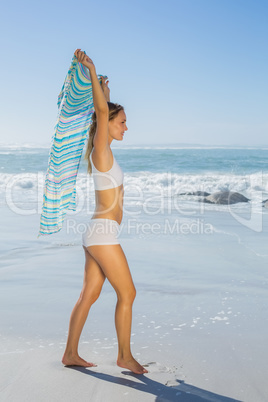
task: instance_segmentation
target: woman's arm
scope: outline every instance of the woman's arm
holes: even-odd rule
[[[110,102],[110,90],[108,86],[109,81],[102,76],[101,79],[101,84],[103,92],[107,102]]]
[[[96,113],[97,119],[97,130],[94,139],[94,147],[100,151],[107,150],[108,140],[108,127],[109,111],[106,99],[102,87],[100,86],[93,61],[83,52],[79,48],[74,53],[80,63],[87,67],[89,70],[92,84],[94,108]]]

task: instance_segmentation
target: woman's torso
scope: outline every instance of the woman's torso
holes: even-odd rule
[[[107,153],[107,157],[104,161],[93,149],[90,156],[95,189],[95,210],[91,219],[100,218],[105,218],[115,220],[121,225],[123,214],[123,199],[124,195],[123,178],[123,173],[120,167],[114,157],[111,150]],[[107,166],[109,163],[111,167]]]

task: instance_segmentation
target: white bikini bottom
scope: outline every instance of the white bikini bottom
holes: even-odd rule
[[[120,244],[118,238],[120,227],[117,221],[105,218],[98,218],[94,219],[91,219],[89,223],[85,232],[82,236],[82,244],[87,247],[94,245],[107,245]]]

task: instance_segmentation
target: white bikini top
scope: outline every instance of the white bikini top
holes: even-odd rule
[[[122,170],[116,160],[114,156],[113,157],[113,163],[112,167],[108,171],[104,172],[97,170],[92,160],[92,151],[90,154],[90,159],[92,167],[92,173],[95,189],[96,190],[104,190],[117,187],[121,185],[123,182],[124,174]]]

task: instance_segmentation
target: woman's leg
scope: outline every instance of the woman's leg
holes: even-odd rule
[[[121,367],[126,368],[138,374],[149,372],[134,359],[131,353],[130,343],[132,316],[132,305],[135,298],[136,292],[128,264],[127,260],[121,246],[118,244],[116,245],[111,245],[91,246],[87,248],[92,256],[97,262],[105,275],[115,290],[118,298],[115,314],[115,322],[118,340],[118,357],[117,364]]]
[[[95,365],[86,361],[78,356],[78,344],[82,330],[88,315],[89,310],[92,305],[99,297],[105,278],[102,270],[98,264],[84,247],[86,257],[83,287],[79,298],[71,314],[69,328],[69,330],[66,348],[62,361],[63,365],[75,365],[87,367]]]

